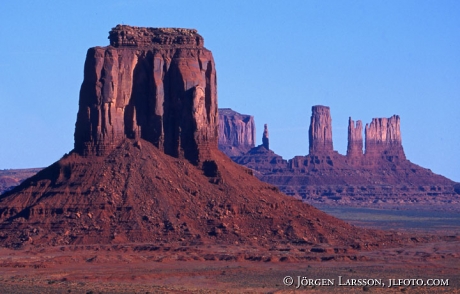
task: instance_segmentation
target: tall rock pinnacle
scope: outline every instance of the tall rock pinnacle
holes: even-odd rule
[[[268,151],[269,149],[269,138],[268,125],[266,124],[264,124],[264,130],[262,140],[263,147],[265,147]]]
[[[383,154],[389,156],[397,156],[402,159],[405,159],[405,157],[401,141],[400,122],[400,117],[394,114],[391,118],[373,118],[371,123],[365,127],[365,155],[371,157],[375,156],[377,157]]]
[[[349,120],[348,129],[348,139],[347,156],[351,157],[362,156],[363,154],[363,140],[362,131],[363,133],[362,123],[359,119],[357,122],[355,127],[355,123],[350,116]]]
[[[212,53],[203,46],[204,40],[194,29],[146,28],[118,25],[109,32],[110,46],[90,48],[87,53],[84,72],[84,80],[81,86],[79,108],[75,131],[75,151],[81,155],[106,155],[125,138],[142,138],[152,143],[165,153],[175,157],[184,157],[193,163],[198,163],[209,146],[217,147],[218,133],[216,74]]]
[[[310,126],[309,131],[309,150],[310,154],[314,153],[323,152],[333,152],[332,133],[332,122],[330,112],[330,108],[326,106],[317,105],[312,107],[312,113]]]

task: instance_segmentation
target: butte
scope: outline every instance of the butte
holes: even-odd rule
[[[399,115],[394,115],[388,118],[373,118],[371,122],[365,125],[359,120],[355,123],[350,117],[348,124],[348,143],[346,155],[340,154],[333,149],[332,132],[332,119],[329,106],[316,105],[312,107],[308,136],[309,140],[308,156],[296,156],[291,159],[286,160],[269,148],[267,125],[262,138],[263,144],[255,147],[254,140],[246,139],[254,137],[254,117],[247,115],[243,115],[228,109],[219,109],[219,115],[225,132],[219,132],[219,148],[237,163],[251,169],[258,178],[277,187],[287,195],[296,196],[314,205],[361,206],[377,208],[460,210],[460,184],[409,161],[406,157],[402,143]]]
[[[74,136],[74,150],[12,190],[0,196],[0,245],[7,247],[66,245],[148,243],[211,244],[255,244],[259,245],[290,244],[299,246],[321,244],[359,248],[359,244],[366,244],[367,249],[378,246],[388,238],[381,232],[357,228],[324,213],[309,205],[280,193],[276,187],[259,181],[249,169],[238,165],[218,150],[218,121],[216,68],[211,51],[205,48],[203,39],[196,30],[169,28],[146,28],[118,25],[109,32],[110,46],[90,48],[87,53]]]

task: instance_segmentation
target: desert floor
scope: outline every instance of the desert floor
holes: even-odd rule
[[[433,221],[440,220],[442,214],[425,215],[399,214],[393,218],[385,218],[386,211],[375,212],[374,223],[376,228],[383,229],[382,220],[388,219],[396,225],[388,227],[395,234],[406,234],[413,242],[403,246],[370,251],[342,250],[325,246],[307,247],[287,245],[267,248],[254,244],[242,246],[234,245],[230,246],[206,244],[194,246],[183,246],[179,244],[134,244],[79,246],[33,247],[16,250],[0,248],[0,293],[286,293],[306,291],[310,292],[359,293],[366,291],[377,293],[460,293],[460,237],[456,221],[451,217],[433,230]],[[352,215],[350,211],[341,212],[348,217],[349,222],[362,225],[362,214]],[[428,234],[439,236],[429,241],[419,241]],[[372,218],[366,220],[366,226],[372,226]],[[373,286],[365,285],[364,282],[378,284]],[[443,284],[436,286],[426,285],[432,283]],[[290,281],[292,277],[292,286],[284,284]],[[423,232],[423,221],[427,229]]]

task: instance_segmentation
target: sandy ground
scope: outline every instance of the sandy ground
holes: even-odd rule
[[[154,246],[150,244],[134,244],[118,246],[67,246],[40,248],[27,248],[20,250],[0,249],[0,287],[2,293],[287,293],[303,291],[320,292],[360,293],[364,291],[379,293],[460,293],[460,236],[453,236],[428,243],[415,243],[409,246],[390,248],[367,252],[336,252],[332,249],[324,248],[323,252],[314,252],[297,247],[274,248],[205,245],[189,247],[173,246]],[[444,283],[438,286],[417,285],[417,283]],[[285,277],[292,277],[292,286],[284,285],[290,280]],[[373,283],[379,285],[369,286],[363,283]]]

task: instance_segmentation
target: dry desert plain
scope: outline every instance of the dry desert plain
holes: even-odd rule
[[[326,245],[308,246],[281,245],[276,247],[266,247],[255,242],[251,245],[237,246],[202,244],[183,246],[179,243],[171,244],[137,244],[37,247],[29,246],[19,250],[0,248],[0,287],[3,293],[288,293],[306,291],[314,293],[360,293],[364,291],[375,293],[460,293],[460,235],[452,235],[452,230],[438,230],[435,235],[432,230],[411,232],[411,227],[392,232],[407,241],[403,245],[386,247],[383,243],[381,249],[369,250],[338,249]],[[435,283],[439,286],[427,286]]]

